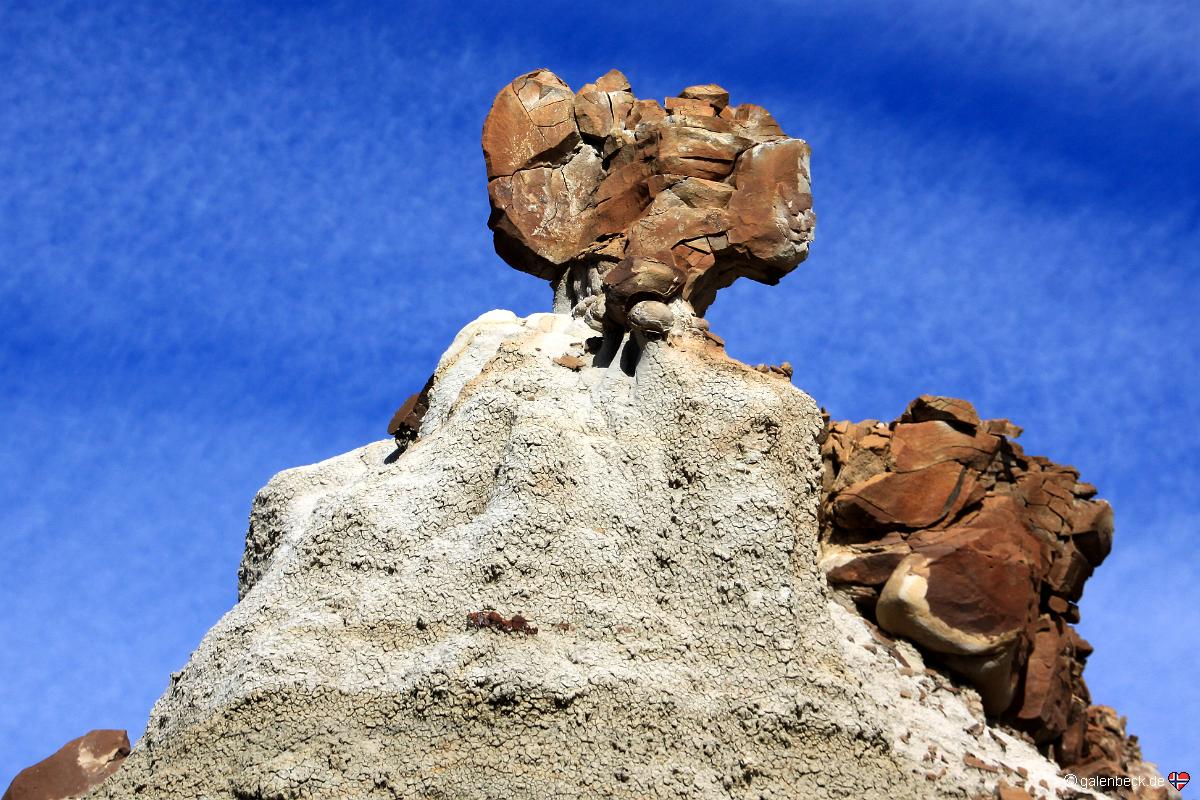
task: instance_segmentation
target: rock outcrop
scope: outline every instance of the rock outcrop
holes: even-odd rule
[[[787,137],[761,106],[732,106],[721,86],[694,85],[663,104],[637,98],[616,70],[575,92],[546,69],[517,78],[498,94],[482,131],[496,249],[512,266],[554,282],[556,312],[520,319],[504,310],[484,314],[455,337],[427,384],[400,407],[386,429],[393,439],[277,476],[255,498],[239,576],[239,603],[213,628],[155,706],[145,733],[125,763],[92,797],[281,800],[288,798],[1047,798],[1090,796],[1059,776],[1059,764],[1077,765],[1082,776],[1151,774],[1119,720],[1090,702],[1080,673],[1090,648],[1073,630],[1083,583],[1111,548],[1112,512],[1072,469],[1024,454],[1008,421],[982,419],[962,400],[921,396],[894,423],[829,424],[791,380],[791,364],[749,366],[730,359],[702,316],[719,289],[742,277],[774,284],[805,258],[814,225],[806,143]]]
[[[785,379],[732,361],[704,330],[694,328],[639,349],[632,337],[613,348],[571,315],[488,313],[466,328],[445,353],[425,395],[416,440],[378,442],[326,462],[281,473],[257,496],[253,509],[237,604],[211,631],[156,705],[146,732],[123,768],[94,795],[101,798],[590,797],[965,797],[1022,773],[1042,797],[1066,786],[1051,763],[1015,735],[988,726],[978,697],[925,668],[921,655],[904,641],[886,642],[862,619],[833,600],[817,560],[821,419],[814,403]]]
[[[510,265],[556,284],[556,311],[572,311],[595,328],[633,329],[661,339],[679,315],[703,314],[719,290],[742,276],[773,285],[806,257],[815,222],[809,178],[809,147],[804,141],[788,137],[765,109],[754,104],[730,105],[728,92],[716,85],[690,86],[664,104],[635,98],[626,77],[615,69],[575,92],[550,71],[543,69],[521,75],[500,91],[485,122],[482,136],[496,250]]]
[[[82,796],[113,774],[122,764],[130,752],[130,742],[124,730],[93,730],[83,736],[70,741],[51,756],[23,770],[16,776],[3,796],[3,800],[65,800]]]
[[[1006,420],[981,420],[970,402],[952,398],[920,396],[894,422],[827,422],[823,443],[822,564],[830,583],[840,588],[867,617],[889,633],[915,642],[927,656],[970,682],[980,692],[989,715],[1024,732],[1064,768],[1116,777],[1135,773],[1141,758],[1114,729],[1112,710],[1092,705],[1081,673],[1092,647],[1074,631],[1085,581],[1110,552],[1113,534],[1112,511],[1093,486],[1080,481],[1078,471],[1026,453],[1015,441],[1022,431]]]

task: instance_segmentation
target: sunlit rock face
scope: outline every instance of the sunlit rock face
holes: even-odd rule
[[[520,76],[500,91],[484,124],[483,141],[496,250],[510,265],[555,283],[557,311],[571,311],[598,330],[616,326],[659,336],[659,330],[642,326],[646,315],[630,313],[644,300],[660,304],[652,320],[659,328],[665,316],[703,314],[720,289],[742,276],[773,285],[806,258],[815,222],[809,176],[809,147],[804,141],[786,136],[765,108],[752,104],[730,105],[728,92],[713,84],[691,86],[664,103],[636,99],[625,76],[614,70],[574,92],[552,72],[542,69]]]

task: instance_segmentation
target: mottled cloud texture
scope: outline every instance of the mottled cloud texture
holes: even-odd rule
[[[1098,649],[1085,673],[1097,701],[1118,706],[1162,770],[1200,769],[1191,639],[1198,634],[1194,595],[1200,350],[1193,320],[1199,299],[1200,15],[1194,3],[901,2],[717,4],[538,4],[538,13],[519,13],[506,4],[77,2],[44,0],[0,5],[0,379],[0,708],[0,781],[93,726],[141,730],[150,706],[208,628],[235,602],[236,573],[251,496],[276,470],[328,457],[379,437],[393,408],[420,385],[458,328],[486,309],[545,310],[549,289],[503,265],[491,250],[479,129],[493,95],[509,77],[545,65],[576,87],[615,66],[627,72],[639,97],[673,94],[686,84],[713,81],[773,111],[787,132],[811,142],[819,234],[809,260],[779,286],[738,285],[723,293],[709,316],[738,358],[795,364],[797,382],[840,418],[892,418],[918,392],[952,393],[1027,427],[1026,449],[1076,465],[1116,507],[1116,550],[1086,589],[1081,629]]]

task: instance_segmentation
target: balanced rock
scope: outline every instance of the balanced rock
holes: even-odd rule
[[[1022,431],[1006,420],[981,420],[971,404],[957,398],[918,396],[894,422],[827,422],[823,440],[822,565],[831,584],[843,590],[863,614],[889,633],[911,640],[936,662],[970,681],[979,691],[990,716],[1024,731],[1066,768],[1090,762],[1109,773],[1129,776],[1132,759],[1112,754],[1093,731],[1099,718],[1081,674],[1092,647],[1074,631],[1085,581],[1112,549],[1112,510],[1074,470],[1025,453],[1014,440]]]
[[[3,796],[3,800],[64,800],[81,796],[100,784],[118,770],[130,752],[130,742],[124,730],[94,730],[69,742],[52,755],[40,762],[23,770],[16,776]]]
[[[742,276],[773,285],[806,257],[815,222],[809,178],[809,145],[786,136],[766,110],[753,104],[729,106],[729,92],[713,84],[690,86],[663,104],[634,97],[627,78],[615,69],[574,93],[554,74],[543,68],[517,78],[499,92],[485,122],[482,136],[496,250],[511,265],[556,284],[556,310],[596,313],[589,297],[606,295],[602,323],[619,328],[637,327],[628,317],[634,306],[646,299],[677,307],[682,313],[703,315],[719,290]]]

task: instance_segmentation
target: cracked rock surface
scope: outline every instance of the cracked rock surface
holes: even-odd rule
[[[637,328],[627,317],[637,303],[652,299],[702,316],[720,289],[742,276],[773,285],[806,258],[815,223],[809,173],[809,145],[786,135],[765,108],[752,104],[730,105],[728,92],[713,84],[690,86],[664,104],[635,98],[624,75],[614,70],[574,92],[550,70],[540,69],[518,77],[498,93],[484,125],[482,137],[496,250],[510,265],[555,283],[557,312],[573,310],[596,327]]]
[[[241,601],[212,629],[157,703],[144,735],[121,770],[92,796],[100,798],[541,798],[568,797],[823,798],[966,797],[991,791],[1001,775],[964,763],[965,754],[1058,785],[1053,764],[1013,737],[971,736],[962,728],[986,723],[974,691],[938,688],[922,671],[915,650],[902,663],[876,644],[867,622],[834,603],[817,559],[821,416],[812,400],[781,376],[732,361],[705,331],[696,328],[640,347],[630,335],[614,347],[588,350],[589,327],[569,315],[539,314],[523,319],[497,310],[465,327],[442,358],[424,398],[416,440],[378,442],[317,465],[284,471],[255,498],[240,584]]]
[[[1006,420],[981,420],[971,404],[961,399],[921,395],[891,423],[828,421],[823,438],[822,564],[830,582],[845,594],[863,615],[889,633],[912,641],[941,668],[950,670],[979,690],[988,715],[1026,734],[1044,752],[1078,776],[1122,779],[1155,773],[1153,765],[1142,764],[1136,738],[1126,737],[1124,723],[1111,708],[1093,705],[1082,672],[1093,647],[1075,631],[1084,584],[1112,549],[1113,510],[1074,469],[1025,452],[1016,441],[1022,430]],[[1162,786],[1122,792],[1121,797],[1169,798],[1169,788]]]

